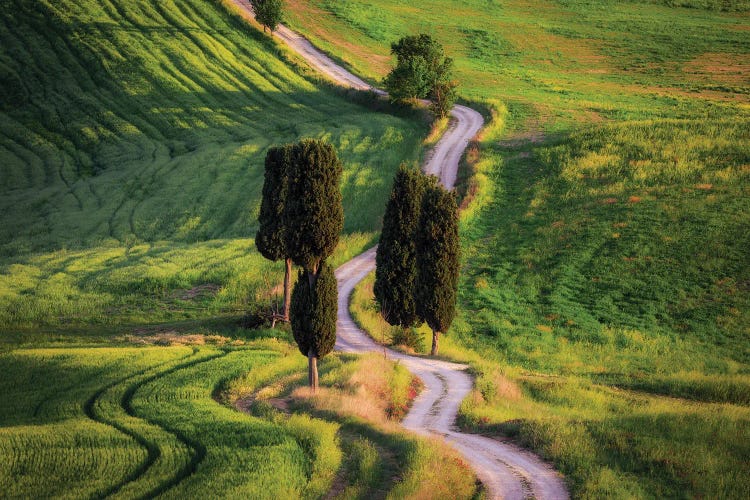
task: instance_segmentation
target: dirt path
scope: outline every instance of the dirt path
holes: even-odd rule
[[[388,356],[399,361],[424,382],[425,386],[402,423],[405,428],[424,435],[439,435],[454,446],[470,464],[485,487],[489,498],[522,499],[533,497],[540,499],[568,499],[568,494],[562,479],[550,466],[531,453],[512,444],[478,435],[459,432],[454,425],[460,404],[473,387],[473,380],[466,372],[466,365],[412,356],[386,349]],[[349,312],[348,302],[354,287],[368,274],[375,269],[375,246],[336,269],[339,288],[336,349],[344,352],[361,353],[375,351],[384,353],[384,347],[376,343],[354,323]],[[425,172],[438,176],[445,187],[452,188],[455,182],[460,158],[468,143],[480,130],[485,121],[479,113],[468,107],[457,105],[451,111],[451,121],[447,130],[434,148],[424,166]],[[311,65],[341,85],[385,95],[383,91],[373,87],[341,67],[314,47],[306,38],[280,25],[275,35],[303,57]],[[248,0],[232,0],[247,13],[253,12]]]

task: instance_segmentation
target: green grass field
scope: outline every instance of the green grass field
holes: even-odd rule
[[[220,311],[237,314],[267,288],[266,277],[275,285],[281,268],[266,262],[252,249],[267,147],[305,137],[326,137],[336,146],[346,166],[342,186],[346,211],[345,234],[337,261],[365,247],[378,229],[390,177],[402,160],[418,158],[428,126],[418,115],[378,113],[321,84],[291,56],[216,0],[73,2],[13,0],[2,9],[0,31],[0,259],[0,329],[7,329],[173,321],[215,315]],[[181,300],[186,292],[202,284],[204,292],[195,299]]]
[[[305,367],[283,331],[256,333],[276,340],[242,342],[251,335],[235,326],[240,314],[269,301],[282,269],[257,255],[253,243],[266,147],[305,136],[328,137],[344,159],[345,234],[333,260],[340,263],[373,243],[394,171],[401,160],[418,159],[428,127],[423,118],[410,112],[374,112],[366,98],[349,96],[322,83],[297,60],[216,0],[6,1],[0,17],[0,364],[0,490],[10,496],[153,496],[320,497],[331,487],[350,497],[419,496],[428,477],[435,496],[475,495],[473,477],[439,449],[343,412],[348,406],[362,409],[362,387],[352,382],[363,365],[338,355],[320,363],[326,398],[294,400],[300,415],[288,417],[260,404],[251,418],[222,403],[275,386]],[[466,162],[461,190],[469,194],[462,217],[463,261],[459,317],[441,345],[444,355],[472,363],[478,387],[462,407],[459,423],[467,429],[511,436],[553,461],[564,473],[576,498],[749,497],[750,437],[750,42],[748,2],[717,0],[587,0],[429,1],[408,5],[394,1],[288,0],[287,22],[373,82],[389,70],[389,43],[407,33],[426,32],[441,40],[455,61],[461,97],[485,110],[492,122]],[[365,282],[353,303],[358,321],[382,338]],[[389,381],[388,404],[401,406],[407,380],[394,367]]]
[[[301,385],[305,360],[285,340],[225,344],[215,337],[203,337],[185,345],[91,345],[84,347],[22,348],[0,354],[3,402],[0,416],[0,484],[5,497],[126,498],[182,498],[195,495],[228,498],[322,498],[332,487],[341,489],[337,498],[399,498],[429,495],[434,498],[472,497],[476,489],[475,477],[453,451],[430,440],[403,433],[386,415],[388,408],[403,404],[412,381],[404,368],[385,360],[333,355],[321,361],[321,397],[337,411],[300,397],[292,414],[282,414],[266,403],[268,397]],[[251,414],[241,413],[231,405],[241,397],[254,397]],[[355,415],[337,410],[356,406],[373,410]],[[376,364],[382,380],[366,370]]]
[[[253,244],[266,148],[305,137],[325,137],[336,146],[344,163],[343,191],[346,220],[342,242],[332,259],[336,265],[370,245],[378,231],[391,177],[401,161],[418,159],[429,125],[423,116],[329,87],[293,56],[250,25],[219,0],[181,0],[155,3],[137,0],[55,2],[16,0],[5,2],[0,17],[0,365],[0,495],[12,497],[127,498],[199,496],[241,498],[320,498],[340,476],[351,478],[352,492],[418,491],[420,475],[435,447],[384,432],[381,439],[406,457],[397,472],[410,480],[373,484],[383,445],[341,438],[341,424],[301,414],[283,418],[245,415],[228,405],[227,389],[240,381],[247,392],[304,369],[305,359],[290,348],[291,338],[286,330],[247,332],[236,325],[245,312],[269,305],[283,269],[262,259]],[[474,489],[474,477],[454,463],[448,469]],[[246,344],[248,336],[272,338]],[[353,458],[342,459],[342,448]]]
[[[376,82],[389,70],[389,43],[408,33],[427,32],[441,41],[454,59],[462,97],[486,110],[494,120],[467,160],[460,192],[469,193],[462,218],[463,264],[459,316],[446,340],[444,355],[471,362],[478,375],[477,391],[462,407],[461,422],[467,429],[513,436],[554,462],[565,473],[575,497],[673,497],[690,496],[744,498],[750,494],[747,458],[750,453],[750,214],[750,34],[746,29],[749,5],[742,2],[581,1],[430,1],[407,5],[395,1],[365,2],[296,0],[288,17],[290,24]],[[369,302],[371,283],[360,286],[353,305],[358,321],[380,339],[389,335]]]
[[[273,365],[268,375],[277,375],[300,363],[277,349],[194,347],[123,347],[24,349],[2,354],[4,404],[0,434],[0,453],[4,457],[0,470],[0,482],[4,494],[13,497],[60,495],[72,498],[112,496],[127,498],[161,495],[180,499],[185,493],[227,496],[319,496],[337,468],[335,457],[325,470],[312,470],[319,454],[335,449],[335,425],[300,416],[280,424],[249,417],[214,402],[212,392],[226,380],[252,369]],[[307,491],[316,474],[324,475],[319,491]]]

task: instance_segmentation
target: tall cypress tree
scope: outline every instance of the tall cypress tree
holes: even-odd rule
[[[417,260],[418,271],[415,292],[417,313],[424,319],[433,331],[433,338],[431,354],[437,355],[440,334],[447,331],[455,316],[460,257],[457,205],[455,195],[436,185],[427,189],[423,195],[419,227],[416,240]]]
[[[308,371],[310,386],[316,391],[318,384],[317,359],[325,356],[333,350],[336,340],[336,323],[338,308],[338,301],[337,282],[332,268],[323,261],[314,285],[310,287],[305,271],[301,270],[292,294],[292,332],[301,353],[309,358]]]
[[[418,325],[421,321],[417,313],[414,297],[414,288],[417,276],[416,249],[415,239],[418,228],[423,193],[428,186],[434,185],[435,179],[402,164],[395,176],[390,198],[387,204],[376,259],[376,269],[374,292],[384,318],[389,324],[406,328]]]
[[[286,245],[294,262],[303,267],[303,281],[307,281],[307,290],[292,294],[292,330],[309,332],[301,338],[321,339],[314,341],[297,342],[301,351],[308,356],[310,387],[317,390],[317,359],[331,351],[317,349],[326,343],[321,340],[329,337],[327,314],[322,308],[336,309],[337,297],[335,279],[332,293],[332,304],[328,299],[319,307],[304,307],[305,297],[314,297],[320,294],[317,287],[326,258],[334,251],[343,227],[343,213],[342,196],[339,188],[342,172],[342,166],[332,145],[324,141],[307,139],[294,146],[291,154],[289,182],[286,207],[284,211],[285,224],[290,229],[285,232]],[[333,336],[335,344],[335,316],[334,312]]]
[[[255,240],[256,247],[263,256],[272,261],[285,259],[284,298],[283,320],[289,321],[290,296],[291,288],[291,270],[292,260],[286,247],[287,220],[285,216],[285,212],[288,190],[290,164],[293,145],[287,145],[269,148],[265,161],[265,172],[260,211],[258,219],[259,225]]]
[[[342,166],[332,145],[322,140],[305,139],[292,149],[287,206],[284,212],[287,226],[295,229],[286,232],[286,243],[293,261],[308,271],[308,278],[313,279],[317,275],[319,264],[331,254],[338,243],[344,219],[340,182],[342,173]]]

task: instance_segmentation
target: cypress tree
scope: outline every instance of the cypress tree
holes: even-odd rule
[[[432,355],[438,354],[439,335],[447,331],[455,316],[457,290],[460,260],[460,254],[458,228],[458,214],[455,195],[439,186],[435,185],[427,189],[423,196],[419,227],[416,240],[417,260],[418,271],[415,292],[417,313],[424,319],[433,331]]]
[[[293,335],[301,353],[308,357],[308,372],[310,387],[317,391],[318,384],[317,359],[325,356],[333,350],[336,340],[336,323],[338,308],[337,282],[332,268],[323,261],[314,285],[310,287],[305,270],[301,270],[299,274],[292,293],[291,323]]]
[[[343,168],[332,145],[322,140],[307,139],[302,141],[293,148],[291,156],[291,165],[285,217],[287,226],[294,229],[286,232],[286,245],[294,262],[309,271],[308,276],[311,280],[317,275],[319,264],[331,254],[338,243],[344,220],[342,197],[339,186]]]
[[[414,297],[414,288],[417,276],[416,249],[415,239],[418,228],[423,193],[428,186],[434,184],[434,177],[429,177],[402,164],[396,174],[384,217],[382,230],[376,256],[376,271],[374,287],[374,293],[384,318],[389,324],[406,328],[418,325],[421,321],[417,313]]]
[[[286,145],[268,149],[265,161],[265,172],[260,211],[258,219],[259,225],[255,240],[256,247],[263,256],[272,261],[285,259],[284,299],[283,320],[289,322],[291,268],[292,262],[286,247],[286,234],[287,230],[285,212],[288,187],[290,163],[293,145]]]
[[[337,308],[337,294],[336,281],[330,268],[325,283],[317,287],[325,268],[324,261],[335,250],[343,224],[343,212],[342,197],[339,186],[343,168],[333,146],[324,141],[307,139],[294,146],[291,152],[287,201],[284,213],[285,223],[289,230],[285,232],[286,246],[294,262],[303,267],[303,271],[292,295],[292,328],[298,332],[295,337],[302,353],[308,356],[310,387],[317,390],[317,358],[328,354],[335,343],[335,319]]]

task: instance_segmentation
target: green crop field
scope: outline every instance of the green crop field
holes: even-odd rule
[[[292,0],[289,23],[374,82],[383,77],[390,66],[389,44],[405,34],[428,33],[440,40],[455,60],[461,98],[485,110],[493,120],[467,159],[460,193],[468,193],[462,217],[463,262],[459,317],[446,339],[445,355],[471,361],[478,374],[477,391],[462,405],[461,424],[476,431],[510,435],[550,459],[565,474],[575,497],[747,497],[750,493],[750,314],[750,11],[748,2],[569,0],[448,1],[433,0],[412,4],[388,0],[375,2]],[[353,301],[358,321],[380,338],[387,335],[369,303],[371,283],[364,282]]]
[[[283,341],[262,341],[232,345],[203,343],[203,339],[191,345],[154,346],[110,345],[80,347],[22,348],[0,354],[2,404],[0,419],[0,486],[4,497],[125,498],[183,498],[198,495],[214,498],[322,498],[338,477],[346,485],[345,498],[424,496],[426,483],[432,498],[454,498],[458,492],[469,498],[476,490],[475,478],[452,453],[430,441],[360,418],[318,410],[320,417],[310,416],[311,408],[302,407],[289,416],[275,411],[267,402],[256,399],[250,415],[237,411],[229,403],[268,390],[300,386],[305,359]],[[404,368],[380,358],[366,362],[378,364],[380,378],[372,377],[357,357],[332,355],[321,361],[321,391],[342,390],[340,396],[325,392],[334,407],[374,389],[356,382],[376,378],[379,391],[355,403],[368,408],[403,403],[412,378]]]
[[[103,348],[22,349],[2,355],[4,404],[0,434],[0,452],[4,458],[0,471],[0,483],[5,496],[65,496],[76,498],[111,495],[130,498],[166,493],[177,498],[184,487],[204,494],[249,495],[270,492],[301,495],[308,482],[310,461],[319,450],[303,448],[307,423],[299,422],[295,430],[246,417],[211,400],[213,388],[223,380],[252,368],[274,362],[281,373],[290,363],[278,363],[280,352],[253,349],[221,350],[209,347]],[[335,446],[329,431],[329,442],[320,445]]]
[[[248,332],[237,327],[241,315],[269,304],[283,267],[263,260],[253,247],[266,148],[305,137],[323,137],[334,143],[344,163],[345,232],[332,261],[339,263],[370,245],[376,236],[392,176],[401,161],[419,159],[430,125],[420,113],[393,109],[368,97],[332,88],[220,0],[147,1],[143,0],[80,1],[8,0],[0,8],[0,367],[0,497],[128,498],[167,497],[320,498],[330,489],[337,475],[347,478],[352,492],[419,491],[421,470],[444,456],[431,445],[359,422],[357,428],[372,434],[375,442],[340,440],[338,417],[312,418],[304,409],[291,416],[246,415],[232,407],[225,393],[240,382],[249,395],[259,387],[303,370],[306,359],[291,349],[287,330]],[[457,464],[448,463],[446,476],[473,491],[475,479]],[[352,359],[321,363],[324,384],[330,367],[350,366]],[[374,484],[374,474],[391,474],[406,481],[384,480]],[[245,342],[250,337],[277,337],[281,340]],[[390,463],[397,452],[405,456],[397,468]],[[389,462],[383,466],[380,452],[387,453]],[[353,451],[343,461],[342,449]]]
[[[109,2],[13,0],[4,3],[0,21],[0,329],[161,322],[211,316],[221,312],[237,314],[278,278],[281,266],[265,262],[253,248],[265,153],[268,146],[309,137],[326,137],[336,146],[346,166],[342,187],[346,212],[345,236],[336,260],[365,248],[377,232],[390,178],[401,160],[417,159],[428,124],[417,115],[378,113],[321,84],[291,56],[216,0],[183,0],[160,2],[117,0]]]
[[[369,408],[356,372],[371,366],[337,354],[320,362],[324,397],[299,405],[290,417],[260,401],[250,417],[229,406],[236,397],[293,391],[304,364],[284,330],[248,332],[237,327],[239,316],[271,300],[282,268],[259,257],[253,244],[266,148],[309,136],[329,138],[344,160],[345,235],[332,261],[340,263],[374,243],[393,174],[400,161],[419,159],[429,126],[422,116],[332,88],[220,0],[4,0],[0,16],[0,370],[0,493],[12,497],[321,497],[333,487],[354,498],[423,496],[426,477],[436,498],[476,494],[473,476],[437,447],[373,422],[341,412]],[[407,5],[393,0],[287,0],[286,21],[345,64],[375,83],[389,70],[389,42],[420,31],[438,38],[455,61],[461,99],[485,112],[491,123],[467,157],[461,176],[463,264],[459,316],[442,347],[446,356],[471,362],[477,376],[477,388],[462,406],[459,422],[468,430],[510,436],[549,459],[564,473],[575,498],[750,497],[750,3],[740,0],[428,0]],[[400,407],[410,385],[398,366],[377,371],[386,378],[373,393]],[[371,300],[371,280],[358,289],[353,305],[359,323],[383,337]]]
[[[335,439],[336,425],[298,415],[276,423],[245,415],[214,402],[212,395],[224,382],[251,370],[265,369],[266,377],[278,376],[300,367],[302,358],[288,356],[277,348],[173,347],[140,347],[23,349],[0,355],[4,375],[2,385],[4,402],[0,419],[0,483],[4,495],[11,497],[62,496],[72,498],[113,496],[121,498],[164,497],[179,498],[195,495],[243,497],[316,497],[324,493],[341,460]]]

